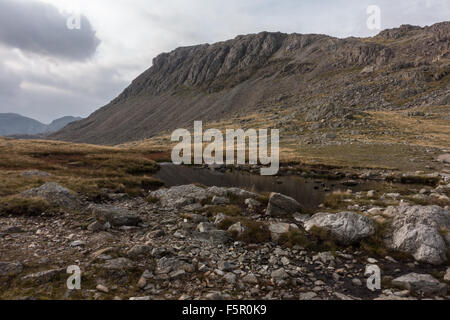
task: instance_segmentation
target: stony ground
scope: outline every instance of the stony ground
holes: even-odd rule
[[[448,209],[449,182],[447,175],[441,175],[437,187],[425,187],[414,196],[398,194],[382,194],[378,191],[367,193],[337,192],[327,198],[319,213],[306,212],[295,200],[279,194],[261,195],[235,188],[209,188],[191,185],[153,191],[146,198],[114,193],[95,203],[74,193],[55,183],[49,183],[21,194],[25,199],[43,199],[53,205],[42,212],[28,216],[13,214],[0,214],[0,299],[303,299],[450,299],[447,292],[450,276],[448,260],[450,213]],[[381,270],[381,290],[370,291],[365,284],[370,275],[365,274],[368,265],[377,265]],[[67,290],[67,267],[78,265],[82,270],[81,290]]]

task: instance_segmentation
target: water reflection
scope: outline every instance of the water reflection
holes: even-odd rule
[[[311,209],[315,209],[322,203],[326,193],[323,189],[336,190],[345,190],[349,188],[343,186],[337,181],[325,181],[321,182],[310,180],[297,176],[277,177],[256,175],[243,172],[232,172],[222,173],[202,168],[180,166],[176,166],[172,164],[163,164],[156,176],[164,182],[167,187],[197,183],[207,186],[232,187],[238,187],[257,192],[278,192],[289,196],[295,199],[305,207]],[[357,191],[368,188],[368,185],[360,185],[350,189]]]

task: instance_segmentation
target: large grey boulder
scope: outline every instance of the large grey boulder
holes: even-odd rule
[[[204,188],[194,185],[184,185],[182,186],[176,186],[169,189],[164,188],[150,193],[150,197],[158,199],[162,206],[180,208],[200,202],[209,198],[218,197],[225,198],[229,197],[256,198],[259,196],[243,189],[235,188],[214,187]],[[221,199],[222,204],[228,202],[228,199]]]
[[[123,208],[115,206],[109,205],[103,206],[97,205],[93,205],[89,207],[93,215],[98,222],[102,224],[109,223],[112,227],[131,226],[137,226],[143,221],[137,214],[130,210]]]
[[[423,274],[411,273],[397,278],[392,281],[392,285],[400,288],[405,289],[417,294],[426,296],[435,295],[446,295],[447,291],[447,286],[428,274]]]
[[[410,254],[418,261],[436,265],[442,264],[447,260],[448,244],[443,230],[450,231],[450,211],[437,206],[401,206],[399,207],[390,207],[385,211],[385,215],[393,217],[392,224],[392,232],[386,240],[387,246],[392,249]]]
[[[37,188],[35,188],[22,192],[21,196],[30,198],[31,197],[38,197],[47,200],[50,204],[58,206],[62,208],[69,209],[79,209],[81,205],[80,201],[77,197],[73,192],[57,183],[53,182],[49,182]]]
[[[310,219],[305,222],[304,226],[307,231],[309,231],[315,227],[323,228],[331,232],[332,236],[335,237],[338,242],[342,244],[347,245],[357,242],[374,234],[375,232],[375,225],[373,220],[365,216],[352,212],[341,212],[336,214],[328,213],[319,213],[315,215]]]
[[[176,186],[169,189],[164,188],[150,193],[150,196],[159,200],[162,206],[169,207],[175,207],[179,208],[188,205],[198,202],[208,198],[207,194],[206,189],[199,187],[195,185],[185,185],[181,186]]]
[[[302,212],[303,208],[296,200],[290,197],[277,193],[272,193],[270,196],[269,203],[266,212],[267,215],[273,217],[284,217],[293,215],[293,214]]]

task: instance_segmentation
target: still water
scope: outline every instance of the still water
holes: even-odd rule
[[[341,185],[341,181],[328,181],[324,180],[320,181],[308,179],[298,176],[275,177],[273,176],[262,176],[239,171],[222,173],[203,168],[180,166],[164,163],[156,176],[165,183],[166,187],[168,187],[198,183],[207,186],[232,187],[236,187],[260,193],[265,192],[277,192],[291,197],[295,199],[305,207],[309,209],[315,209],[322,203],[327,192],[323,189],[336,190],[344,190],[351,189],[354,191],[370,190],[375,182],[363,182],[357,186],[351,188]]]

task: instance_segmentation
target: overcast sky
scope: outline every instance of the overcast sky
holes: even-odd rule
[[[267,31],[279,31],[289,33],[321,33],[339,37],[356,36],[372,36],[379,32],[367,28],[366,23],[368,16],[366,10],[369,5],[378,5],[381,9],[382,29],[396,27],[402,24],[429,25],[450,19],[450,0],[444,0],[214,0],[0,0],[0,113],[13,112],[34,118],[47,123],[58,117],[69,115],[85,117],[114,98],[138,75],[150,67],[154,56],[182,46],[216,42],[233,38],[237,35]],[[74,14],[81,14],[80,29],[68,29],[66,20]],[[72,19],[72,26],[76,26],[77,19]]]

